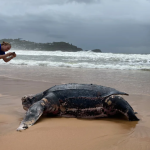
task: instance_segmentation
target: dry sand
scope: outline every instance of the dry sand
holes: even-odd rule
[[[89,70],[73,69],[50,68],[50,69],[42,67],[35,68],[8,66],[0,67],[0,143],[0,150],[25,150],[27,149],[46,150],[50,149],[55,150],[61,149],[62,150],[92,150],[128,150],[150,150],[150,113],[149,109],[150,105],[150,87],[148,86],[150,81],[150,72],[138,71],[133,71],[97,70],[93,69]],[[112,87],[128,93],[131,95],[124,97],[138,113],[137,115],[140,121],[136,122],[128,122],[125,117],[121,115],[114,118],[88,119],[64,118],[53,118],[43,117],[34,125],[25,131],[17,132],[16,129],[19,125],[25,113],[21,104],[21,97],[26,94],[35,94],[43,91],[56,84],[69,83],[71,82],[76,83],[94,83]]]

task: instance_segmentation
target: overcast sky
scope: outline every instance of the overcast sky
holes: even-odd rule
[[[91,49],[100,48],[103,52],[130,53],[150,53],[150,0],[25,0],[5,0],[0,2],[0,39],[5,38],[21,38],[32,41],[37,42],[44,42],[62,41],[71,43],[76,46],[86,50]]]

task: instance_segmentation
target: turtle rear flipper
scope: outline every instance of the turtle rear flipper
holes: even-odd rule
[[[105,101],[105,103],[106,107],[110,107],[108,106],[113,107],[111,108],[121,113],[127,117],[129,121],[139,121],[139,120],[135,115],[135,113],[133,109],[128,102],[121,97],[119,96],[112,96],[108,97]]]
[[[25,130],[26,129],[34,124],[40,117],[43,113],[45,107],[45,103],[42,99],[41,101],[39,101],[35,103],[30,107],[26,113],[26,114],[20,125],[17,129],[17,131]]]

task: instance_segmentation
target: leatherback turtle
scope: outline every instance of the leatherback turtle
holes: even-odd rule
[[[133,109],[126,100],[125,100],[121,97],[116,95],[128,95],[127,93],[121,92],[115,89],[108,87],[98,85],[90,84],[83,84],[69,83],[71,84],[67,84],[57,85],[52,87],[41,93],[35,95],[31,95],[22,97],[22,102],[23,108],[27,111],[24,118],[21,123],[17,130],[22,130],[26,129],[34,124],[40,117],[43,113],[59,115],[60,116],[70,117],[83,118],[90,118],[107,117],[115,115],[117,112],[121,112],[123,114],[127,117],[129,121],[136,121],[140,120],[135,116],[135,113]]]

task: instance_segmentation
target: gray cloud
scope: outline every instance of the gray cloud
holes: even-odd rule
[[[107,0],[109,1],[99,0],[65,0],[61,1],[55,0],[42,0],[44,1],[36,0],[38,1],[33,0],[25,2],[21,0],[19,2],[18,0],[11,2],[7,0],[1,2],[2,7],[1,8],[0,20],[1,24],[0,25],[1,31],[0,38],[21,38],[37,42],[45,42],[62,41],[69,42],[80,47],[84,49],[89,49],[100,48],[104,52],[143,53],[150,53],[150,10],[150,2],[145,0],[136,0],[132,1],[126,0],[115,1]],[[8,8],[4,7],[9,3]]]
[[[20,0],[14,0],[12,1],[8,0],[4,0],[6,1],[2,1],[1,4],[5,6],[11,5],[12,6],[15,8],[16,5],[16,9],[19,5],[20,7],[23,3],[24,6],[28,6],[32,5],[32,7],[36,6],[45,5],[53,5],[57,4],[55,5],[60,5],[68,3],[84,3],[89,4],[94,3],[98,3],[102,0],[41,0],[43,1],[39,0],[35,0],[37,1],[33,0],[28,1]]]
[[[66,2],[71,2],[84,3],[96,3],[101,1],[99,0],[66,0]]]

